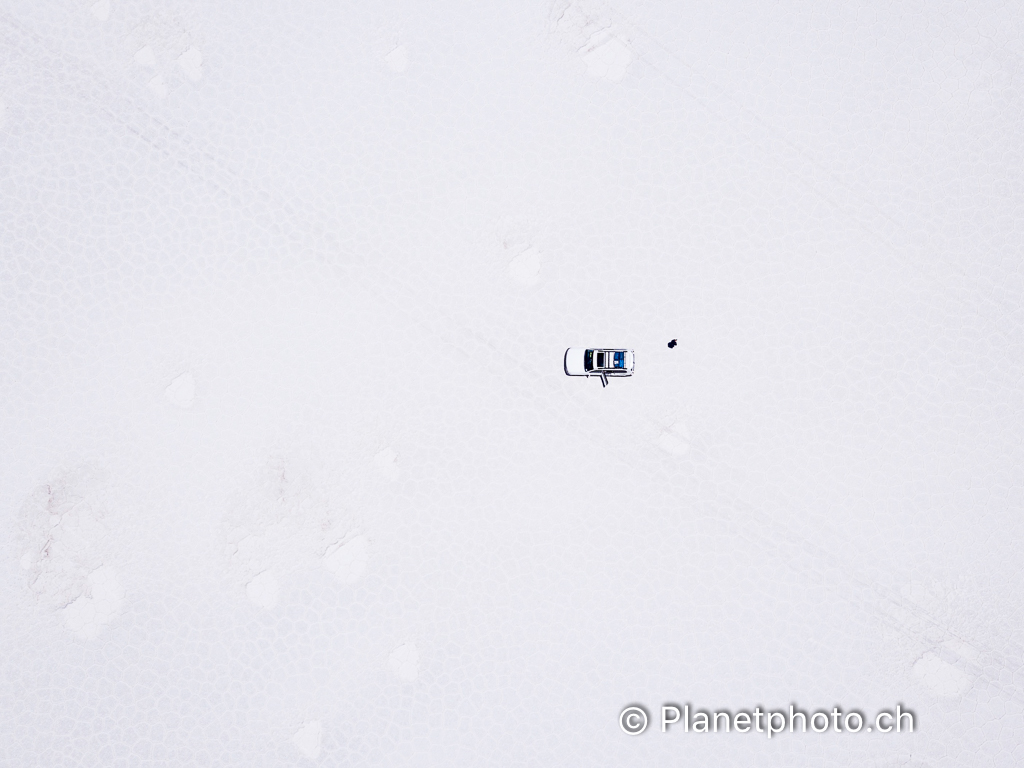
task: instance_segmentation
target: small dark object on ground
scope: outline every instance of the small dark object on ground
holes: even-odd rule
[[[677,343],[677,339],[672,339],[667,345],[669,349],[676,347]]]

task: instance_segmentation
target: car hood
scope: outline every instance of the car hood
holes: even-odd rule
[[[564,361],[564,368],[567,375],[582,375],[586,373],[584,369],[584,357],[585,349],[581,348],[571,348],[566,350]]]

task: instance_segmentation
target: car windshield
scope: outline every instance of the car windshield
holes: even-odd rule
[[[586,350],[584,357],[584,368],[587,372],[593,370],[593,360],[594,350]]]

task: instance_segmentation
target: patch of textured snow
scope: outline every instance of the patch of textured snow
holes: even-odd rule
[[[151,45],[146,45],[138,50],[134,55],[134,60],[138,65],[150,68],[156,67],[157,63],[154,50]]]
[[[108,566],[102,566],[89,574],[85,591],[82,595],[65,607],[63,612],[66,626],[73,634],[84,639],[91,639],[97,637],[106,625],[120,614],[125,594],[116,576],[114,569]]]
[[[111,4],[110,0],[99,0],[90,7],[90,11],[94,17],[101,21],[107,21],[111,12]]]
[[[919,605],[926,606],[935,599],[935,595],[920,582],[913,581],[901,587],[901,592],[902,596]]]
[[[952,621],[962,607],[963,593],[963,587],[955,581],[946,580],[942,581],[930,580],[925,582],[915,580],[903,585],[901,589],[901,595],[907,602],[912,603],[934,618],[938,618],[945,622]]]
[[[316,573],[323,565],[325,554],[335,552],[352,530],[351,522],[339,516],[333,503],[325,493],[325,480],[317,481],[295,467],[295,459],[273,460],[255,475],[254,481],[230,505],[226,518],[226,551],[227,565],[235,582],[253,603],[269,609],[275,606],[280,598],[279,581],[282,575],[300,572]]]
[[[190,372],[185,372],[174,379],[171,383],[165,390],[165,394],[169,401],[176,406],[183,409],[187,409],[191,407],[195,398],[195,383],[194,378]]]
[[[150,80],[147,84],[147,88],[158,98],[162,99],[166,97],[168,93],[168,89],[163,76],[157,75]]]
[[[955,639],[945,641],[942,645],[944,648],[960,657],[962,659],[973,664],[981,664],[981,655],[978,649],[968,643]]]
[[[322,561],[324,567],[343,583],[350,584],[358,580],[366,570],[368,560],[370,544],[369,539],[364,535],[357,535],[351,539],[330,549],[324,556]]]
[[[117,560],[122,529],[129,522],[115,512],[123,503],[103,477],[86,468],[58,475],[32,493],[21,509],[21,522],[24,550],[20,563],[26,575],[28,587],[40,606],[54,612],[61,612],[67,628],[82,637],[94,637],[120,611],[123,592],[111,563]]]
[[[322,725],[320,721],[312,721],[303,725],[293,736],[292,741],[304,757],[314,760],[318,758],[321,752],[322,746]]]
[[[676,424],[661,433],[657,441],[658,446],[668,453],[677,456],[682,456],[688,453],[690,449],[690,444],[689,435],[684,425],[680,424]]]
[[[307,519],[287,517],[250,532],[246,527],[234,531],[229,551],[232,562],[239,566],[248,584],[257,576],[271,568],[285,573],[307,566],[312,567],[318,555],[332,545],[324,530],[307,524]]]
[[[928,652],[915,663],[913,669],[916,676],[930,689],[938,696],[946,698],[958,697],[967,691],[971,684],[971,678],[959,669],[948,663],[933,652]]]
[[[620,82],[624,77],[632,60],[632,54],[630,48],[626,42],[614,34],[610,28],[606,28],[593,33],[585,45],[580,49],[579,53],[587,67],[588,74],[614,82]]]
[[[418,650],[412,642],[401,645],[391,652],[388,661],[388,666],[391,672],[399,679],[408,682],[417,680],[419,669],[419,655]]]
[[[375,468],[380,476],[389,481],[395,481],[399,478],[398,456],[397,452],[391,447],[386,447],[375,455],[373,462]]]
[[[532,285],[538,282],[541,264],[540,254],[534,247],[530,246],[513,258],[508,265],[509,276],[515,281],[524,285]]]
[[[190,47],[179,56],[177,60],[179,67],[185,76],[191,81],[196,82],[200,80],[203,74],[202,67],[203,60],[202,55],[199,49],[195,47]]]
[[[246,586],[246,595],[254,605],[270,610],[277,605],[280,589],[279,583],[272,572],[268,570],[256,575]]]
[[[393,71],[397,73],[404,72],[408,66],[408,53],[406,48],[402,45],[398,45],[384,57],[387,66]]]

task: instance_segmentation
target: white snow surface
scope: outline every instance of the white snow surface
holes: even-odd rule
[[[293,742],[303,756],[311,760],[315,760],[320,756],[322,748],[322,723],[319,721],[313,721],[303,725],[293,736]]]
[[[515,281],[523,285],[532,285],[538,283],[541,265],[541,257],[535,248],[528,247],[510,260],[508,268],[510,277]]]
[[[194,378],[191,373],[187,372],[177,377],[169,384],[165,390],[165,395],[171,403],[180,408],[187,409],[191,407],[195,398],[195,383]]]
[[[408,66],[408,52],[404,46],[398,45],[389,52],[385,57],[385,61],[387,65],[393,72],[400,73],[405,71]]]
[[[976,0],[934,7],[854,3],[493,2],[376,4],[13,0],[0,13],[0,765],[28,766],[206,765],[499,766],[1017,766],[1024,763],[1024,514],[1024,294],[1022,290],[1024,5]],[[665,702],[709,710],[804,709],[913,710],[914,733],[661,733],[657,718]],[[608,384],[563,375],[563,350],[584,344],[636,349],[635,376]],[[622,733],[617,716],[630,703],[647,706],[653,724],[638,738]]]
[[[269,610],[273,609],[277,604],[279,598],[280,588],[279,582],[273,572],[268,570],[256,575],[246,586],[246,595],[253,604]]]
[[[412,682],[417,679],[419,672],[419,659],[418,650],[414,643],[406,643],[393,650],[388,658],[388,666],[392,673],[398,678],[406,682]]]

